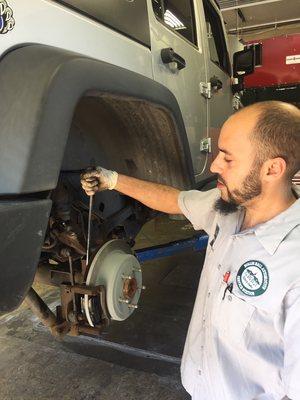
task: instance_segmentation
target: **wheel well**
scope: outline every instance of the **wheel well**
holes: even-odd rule
[[[185,166],[184,151],[178,137],[175,122],[169,110],[159,105],[143,100],[124,96],[120,96],[94,91],[89,91],[80,99],[75,110],[68,138],[62,165],[62,170],[80,170],[92,165],[100,165],[134,177],[171,185],[180,188],[189,186],[188,174]]]

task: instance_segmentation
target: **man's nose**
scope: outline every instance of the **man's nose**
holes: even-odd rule
[[[218,156],[217,156],[212,163],[210,167],[210,171],[215,174],[220,174],[221,170],[220,166],[218,162]]]

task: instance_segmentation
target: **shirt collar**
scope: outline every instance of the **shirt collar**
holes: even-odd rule
[[[289,208],[270,220],[265,223],[259,225],[253,229],[256,236],[260,242],[268,252],[272,255],[275,253],[280,244],[285,238],[296,226],[300,225],[300,188],[294,185],[293,190],[296,194],[298,198]]]

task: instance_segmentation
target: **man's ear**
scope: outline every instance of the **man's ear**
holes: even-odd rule
[[[262,167],[262,171],[263,177],[266,181],[271,181],[279,179],[285,174],[287,168],[286,161],[281,157],[275,157],[277,158],[270,159],[266,161],[265,162]]]

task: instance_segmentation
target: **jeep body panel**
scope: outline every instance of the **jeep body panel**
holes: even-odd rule
[[[30,3],[22,0],[9,0],[9,6],[13,9],[14,17],[16,21],[15,27],[9,33],[4,36],[0,42],[0,52],[2,55],[14,48],[23,46],[27,44],[42,44],[63,49],[112,64],[139,73],[152,79],[151,53],[149,48],[100,23],[95,21],[88,17],[83,15],[76,11],[56,2],[49,0],[30,0]]]
[[[200,152],[200,145],[201,139],[207,137],[208,115],[208,100],[200,92],[200,82],[207,82],[206,65],[204,47],[205,38],[201,34],[201,27],[200,22],[202,15],[197,7],[195,13],[197,17],[196,24],[197,46],[178,34],[155,16],[153,10],[149,11],[149,18],[151,30],[151,36],[154,79],[167,86],[174,94],[180,106],[187,131],[195,175],[201,174],[206,165],[207,154]],[[173,63],[164,64],[161,59],[161,53],[162,49],[170,47],[185,60],[187,66],[179,71]]]
[[[209,168],[217,152],[217,144],[220,128],[225,120],[232,112],[231,71],[224,25],[220,11],[212,0],[195,0],[191,9],[192,25],[194,29],[194,35],[193,39],[188,40],[180,34],[180,30],[176,31],[166,24],[161,18],[157,18],[151,6],[151,0],[148,0],[150,29],[151,29],[151,47],[154,79],[167,86],[176,97],[181,109],[188,137],[195,177],[195,182],[199,182],[210,176]],[[173,63],[164,64],[161,59],[161,50],[170,47],[186,61],[186,67],[180,70]],[[217,78],[222,83],[222,88],[218,90],[211,90],[208,98],[201,91],[201,86],[210,83],[213,78]],[[206,152],[200,150],[201,141],[206,138],[211,141],[209,146],[212,151]],[[220,44],[222,54],[217,54],[216,41]],[[210,31],[213,25],[214,31]]]

